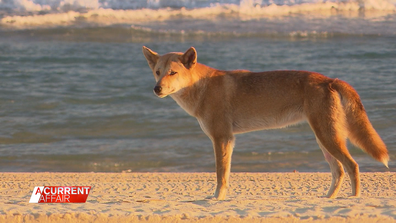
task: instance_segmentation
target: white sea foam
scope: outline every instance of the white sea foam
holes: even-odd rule
[[[31,11],[35,12],[36,11],[49,10],[52,8],[48,5],[43,5],[34,3],[32,0],[15,0],[14,2],[17,7],[18,8],[27,11]]]
[[[58,10],[59,9],[67,7],[70,9],[76,9],[83,8],[92,9],[96,9],[100,8],[101,4],[96,0],[62,0],[59,4]]]
[[[146,2],[151,8],[129,9],[118,9],[108,8],[109,5],[117,5],[112,1],[104,1],[101,3],[97,0],[64,0],[56,2],[55,0],[46,0],[40,1],[41,5],[31,0],[15,0],[15,5],[27,11],[44,11],[44,13],[31,15],[12,15],[1,18],[0,25],[14,29],[61,27],[73,25],[78,25],[83,21],[85,25],[90,24],[98,25],[131,24],[137,25],[152,22],[157,22],[180,18],[186,19],[209,20],[214,20],[220,17],[225,18],[229,17],[244,21],[265,18],[270,18],[304,14],[306,17],[319,18],[324,18],[336,15],[341,15],[347,17],[361,17],[364,12],[364,19],[379,18],[391,14],[396,14],[396,9],[395,2],[387,0],[373,0],[332,2],[328,1],[322,2],[311,1],[306,3],[294,4],[289,1],[282,5],[270,4],[261,0],[243,0],[236,4],[225,4],[213,3],[209,6],[205,7],[185,8],[159,8],[164,1],[158,0],[150,0]],[[118,2],[121,8],[131,7],[131,3],[124,5],[120,2]],[[184,1],[191,6],[194,1]],[[134,4],[139,5],[139,1],[135,1]],[[170,4],[172,1],[165,1]]]

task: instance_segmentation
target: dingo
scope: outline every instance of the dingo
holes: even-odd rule
[[[192,47],[184,53],[169,53],[162,56],[144,46],[143,52],[157,82],[154,88],[154,93],[159,97],[163,98],[169,95],[190,115],[196,117],[203,131],[212,141],[215,154],[217,182],[214,198],[221,200],[225,199],[229,181],[232,154],[235,140],[234,134],[266,129],[280,128],[304,121],[308,122],[316,137],[317,142],[330,166],[332,174],[332,182],[327,197],[334,198],[339,191],[344,177],[344,166],[350,178],[352,186],[352,196],[360,196],[360,189],[359,170],[358,165],[351,156],[346,147],[346,137],[374,158],[387,166],[389,158],[386,146],[372,126],[367,116],[358,94],[349,84],[341,80],[330,78],[318,73],[305,71],[282,71],[252,72],[243,70],[229,71],[216,70],[197,62],[197,51]]]

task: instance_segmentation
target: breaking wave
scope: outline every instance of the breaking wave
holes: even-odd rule
[[[285,18],[300,16],[311,20],[330,19],[335,16],[341,16],[348,19],[361,18],[375,22],[389,20],[389,15],[393,19],[396,12],[396,0],[333,1],[301,1],[285,0],[281,1],[263,0],[211,0],[207,1],[193,0],[148,0],[144,1],[138,0],[127,1],[117,0],[2,0],[0,4],[0,29],[29,29],[80,26],[86,27],[91,26],[132,25],[138,27],[152,27],[159,23],[169,23],[169,21],[195,21],[209,21],[213,24],[217,21],[236,21],[240,23],[264,19],[281,21]]]

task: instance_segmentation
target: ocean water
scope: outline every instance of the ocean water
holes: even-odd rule
[[[214,171],[214,157],[211,142],[203,133],[195,119],[189,116],[170,98],[158,99],[152,92],[155,81],[141,51],[143,44],[162,54],[172,51],[185,51],[192,45],[198,50],[198,62],[220,69],[248,69],[254,71],[297,69],[321,72],[327,76],[344,80],[354,86],[360,95],[372,124],[388,146],[391,160],[389,170],[356,147],[349,145],[350,152],[359,164],[361,171],[396,171],[396,157],[396,0],[355,0],[335,1],[300,0],[146,0],[0,0],[0,171],[131,172],[174,171],[187,172]],[[233,157],[232,171],[261,172],[328,172],[329,168],[308,125],[301,124],[284,129],[260,131],[238,135]]]

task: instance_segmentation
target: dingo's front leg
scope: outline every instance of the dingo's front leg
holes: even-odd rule
[[[230,136],[214,137],[212,139],[215,155],[216,165],[217,183],[217,187],[214,196],[216,198],[219,200],[224,200],[226,196],[228,185],[229,187],[229,180],[231,165],[231,158],[233,150],[235,140],[233,135]]]

